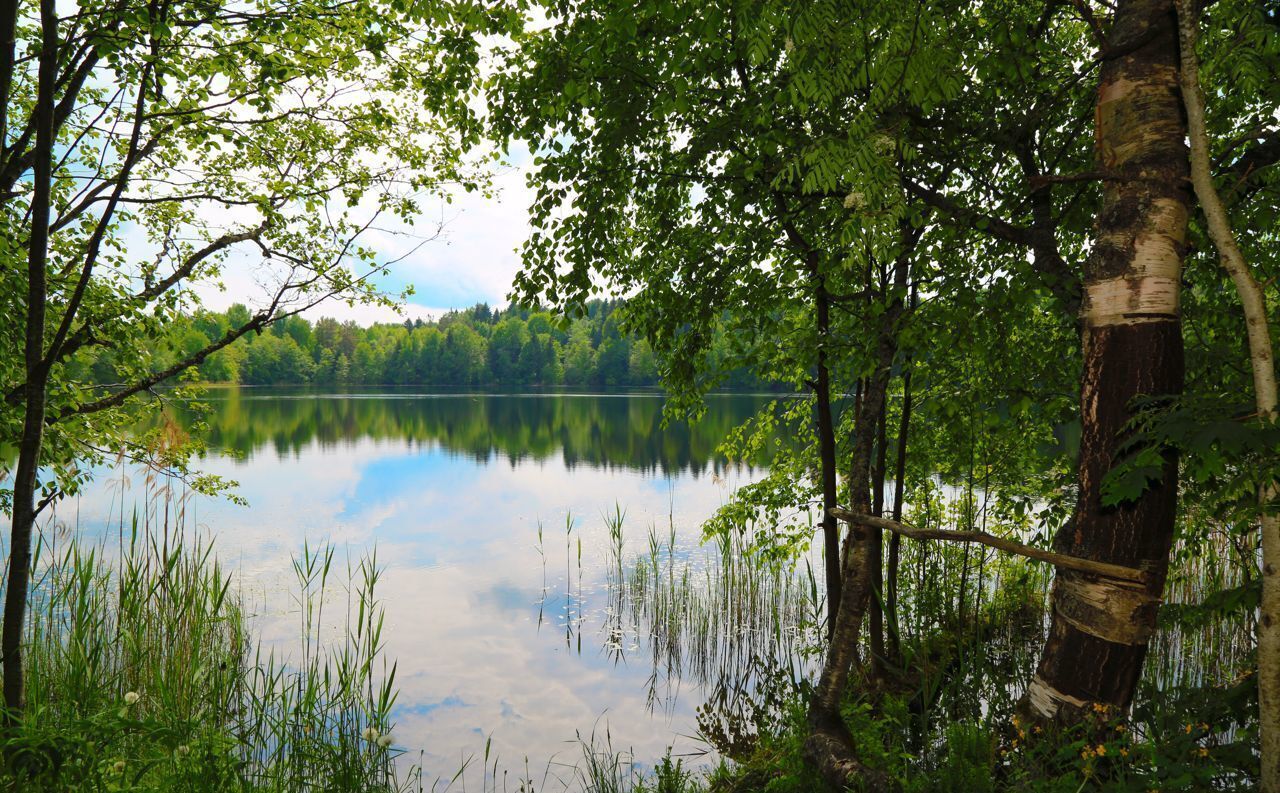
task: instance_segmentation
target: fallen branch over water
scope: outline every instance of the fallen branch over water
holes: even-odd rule
[[[923,529],[888,519],[858,513],[842,508],[832,508],[829,513],[835,518],[869,527],[882,529],[916,540],[941,540],[959,542],[975,542],[1017,555],[1049,563],[1061,568],[1145,585],[1149,579],[1148,572],[1139,569],[1048,551],[980,531],[964,530]]]

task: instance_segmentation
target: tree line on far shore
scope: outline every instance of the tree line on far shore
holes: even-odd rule
[[[319,384],[469,386],[552,386],[607,387],[659,385],[660,363],[648,341],[622,330],[619,311],[624,301],[593,300],[585,305],[580,316],[569,320],[539,308],[492,308],[483,302],[465,310],[451,310],[435,320],[407,319],[402,323],[380,323],[367,327],[326,317],[313,322],[301,316],[290,316],[209,355],[197,369],[206,382],[257,385]],[[153,368],[159,369],[206,346],[246,320],[249,310],[239,303],[223,311],[201,311],[172,325],[164,344],[154,352]],[[78,359],[79,380],[98,384],[120,382],[114,354],[108,349]],[[724,373],[723,384],[735,388],[764,388],[768,384],[739,367]],[[711,363],[727,358],[728,339],[718,337],[710,353]]]

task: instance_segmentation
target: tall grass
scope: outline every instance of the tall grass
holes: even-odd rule
[[[253,639],[243,606],[209,544],[187,537],[181,526],[149,519],[158,512],[149,506],[121,525],[119,547],[93,545],[71,536],[58,545],[46,534],[37,549],[31,611],[24,642],[28,686],[26,706],[15,725],[3,735],[0,789],[103,791],[128,790],[197,791],[389,791],[409,789],[398,779],[390,724],[395,668],[383,660],[382,611],[374,595],[379,573],[375,557],[339,567],[332,548],[306,549],[294,564],[300,620],[298,651],[275,654]],[[344,614],[340,636],[322,637],[320,627],[337,610]],[[333,603],[333,592],[346,583],[346,597]]]

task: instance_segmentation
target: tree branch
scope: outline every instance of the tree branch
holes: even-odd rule
[[[1143,570],[1047,551],[980,531],[929,529],[923,529],[888,519],[861,514],[842,508],[831,509],[831,514],[838,519],[868,527],[882,529],[917,540],[942,540],[960,542],[975,542],[1009,553],[1040,561],[1051,563],[1057,567],[1119,580],[1145,584],[1150,580],[1149,574]]]

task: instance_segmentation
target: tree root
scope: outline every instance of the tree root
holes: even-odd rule
[[[868,768],[857,758],[851,735],[842,724],[825,722],[813,726],[804,746],[804,757],[815,767],[826,782],[838,790],[849,788],[874,793],[880,793],[889,789],[889,780],[883,772]]]

